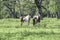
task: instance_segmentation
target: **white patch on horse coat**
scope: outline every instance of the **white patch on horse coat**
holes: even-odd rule
[[[34,16],[33,18],[37,18],[38,20],[38,16]]]
[[[22,19],[25,20],[27,22],[29,19],[29,15],[28,15]]]

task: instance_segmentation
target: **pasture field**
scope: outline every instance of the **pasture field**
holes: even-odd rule
[[[30,26],[28,28],[26,21],[21,28],[20,24],[20,20],[18,19],[9,18],[7,19],[0,19],[0,40],[60,40],[60,19],[52,18],[44,18],[43,21],[42,19],[40,23],[34,26],[32,24],[32,18],[31,21]]]

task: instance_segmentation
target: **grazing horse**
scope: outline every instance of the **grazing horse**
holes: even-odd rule
[[[26,23],[27,21],[29,27],[30,19],[30,15],[26,15],[28,16],[22,16],[20,17],[21,21],[21,27],[25,21]]]
[[[40,14],[36,15],[33,17],[33,25],[35,25],[35,24],[40,22]]]

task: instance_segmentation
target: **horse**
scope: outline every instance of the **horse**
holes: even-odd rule
[[[29,14],[26,16],[22,16],[20,17],[21,21],[21,27],[25,21],[26,23],[27,21],[29,27],[30,22],[30,15]]]
[[[33,16],[33,25],[37,24],[35,23],[40,23],[40,14]]]

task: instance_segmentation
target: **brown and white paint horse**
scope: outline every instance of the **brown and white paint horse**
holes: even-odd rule
[[[35,24],[40,22],[40,14],[36,15],[33,17],[33,25],[35,25]]]
[[[25,21],[26,23],[27,21],[29,27],[30,22],[30,15],[26,15],[28,16],[22,16],[20,17],[21,21],[21,27]]]

